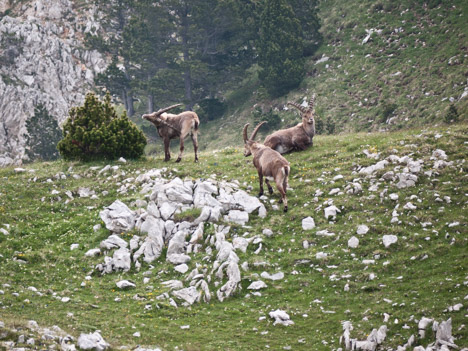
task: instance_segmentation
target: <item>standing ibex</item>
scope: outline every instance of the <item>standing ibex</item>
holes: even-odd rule
[[[152,122],[156,127],[161,138],[163,139],[165,152],[165,161],[169,161],[171,157],[169,148],[171,139],[180,138],[180,152],[176,161],[180,163],[184,148],[184,140],[187,136],[190,133],[193,144],[195,156],[195,162],[198,162],[198,157],[197,153],[198,149],[198,144],[197,135],[200,122],[196,113],[192,111],[185,111],[177,115],[166,113],[169,110],[182,105],[180,104],[175,104],[157,111],[150,114],[144,114],[142,118]]]
[[[270,194],[272,194],[273,190],[269,182],[271,180],[275,181],[277,188],[281,195],[280,203],[284,203],[284,212],[287,212],[288,208],[286,193],[288,185],[288,176],[290,172],[290,168],[289,163],[281,154],[274,150],[255,141],[254,139],[259,129],[265,122],[261,122],[253,131],[249,139],[247,139],[247,129],[249,124],[244,125],[243,136],[245,148],[244,155],[246,157],[252,154],[253,156],[253,163],[257,170],[259,178],[260,188],[259,196],[262,196],[264,192],[263,187],[263,177],[265,177],[268,188]]]
[[[283,154],[291,151],[304,150],[313,144],[312,140],[315,134],[315,124],[314,115],[315,111],[314,108],[315,94],[310,100],[307,108],[296,103],[292,102],[288,102],[288,104],[298,109],[302,115],[302,122],[295,126],[287,129],[277,131],[265,138],[264,145],[269,147]]]

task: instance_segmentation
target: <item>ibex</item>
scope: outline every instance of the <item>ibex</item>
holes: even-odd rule
[[[141,118],[148,120],[156,126],[158,133],[163,140],[165,153],[165,161],[169,161],[171,157],[169,148],[171,139],[180,138],[180,152],[176,161],[176,162],[180,162],[182,158],[184,147],[184,140],[187,136],[190,133],[193,144],[195,156],[195,162],[198,162],[198,157],[197,153],[198,149],[198,144],[197,135],[200,122],[196,113],[192,111],[185,111],[177,115],[166,113],[166,111],[170,110],[181,105],[182,104],[175,104],[157,111],[150,114],[144,114]]]
[[[310,100],[307,108],[293,102],[288,102],[288,104],[298,109],[302,115],[302,122],[295,126],[287,129],[277,131],[265,138],[264,145],[269,147],[277,151],[282,154],[292,151],[299,151],[304,150],[314,143],[312,140],[315,134],[315,123],[314,116],[315,112],[314,108],[315,94]]]
[[[280,203],[284,204],[283,212],[287,212],[288,208],[286,193],[288,185],[288,178],[290,171],[289,162],[279,153],[271,148],[254,141],[254,139],[259,129],[265,122],[261,122],[253,131],[249,140],[247,137],[247,129],[249,124],[244,125],[243,136],[245,148],[244,155],[246,157],[252,154],[253,156],[253,163],[257,170],[259,178],[260,188],[259,196],[262,196],[264,192],[263,187],[263,178],[264,176],[270,194],[272,194],[273,190],[269,182],[271,180],[275,181],[277,188],[281,195]]]

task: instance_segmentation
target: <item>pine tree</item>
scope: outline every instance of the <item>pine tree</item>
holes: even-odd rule
[[[62,137],[62,132],[56,119],[50,115],[44,105],[40,104],[35,107],[35,112],[34,116],[26,121],[27,134],[25,135],[26,141],[26,154],[31,161],[39,159],[45,161],[57,159],[59,155],[57,148],[57,144]]]
[[[119,117],[111,103],[110,93],[107,93],[102,103],[94,94],[88,93],[83,106],[72,108],[69,113],[69,117],[64,125],[64,137],[58,144],[58,150],[63,157],[68,160],[79,160],[86,161],[100,159],[115,159],[119,157],[132,158],[137,158],[142,155],[146,144],[146,140],[143,134],[127,117],[125,112]]]
[[[260,25],[258,45],[257,44],[259,58],[258,61],[261,68],[259,75],[260,80],[271,96],[280,96],[299,85],[305,75],[304,64],[304,56],[303,39],[300,21],[296,17],[292,8],[286,0],[265,0],[263,10],[260,17]]]

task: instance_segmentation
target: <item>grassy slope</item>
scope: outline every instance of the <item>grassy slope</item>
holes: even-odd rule
[[[319,5],[324,43],[317,53],[307,62],[307,76],[300,87],[288,95],[271,101],[259,86],[254,69],[246,73],[246,82],[226,97],[231,109],[224,119],[203,126],[202,147],[218,148],[227,145],[235,145],[240,138],[231,131],[240,130],[246,121],[251,121],[253,105],[259,104],[267,108],[277,108],[285,126],[300,122],[296,113],[281,111],[287,100],[301,101],[312,93],[317,93],[317,117],[325,121],[330,118],[336,123],[337,131],[357,132],[386,129],[392,130],[414,126],[441,123],[447,113],[451,98],[455,99],[454,103],[462,119],[468,119],[468,97],[459,100],[467,85],[468,31],[466,24],[468,13],[468,2],[461,0],[442,1],[440,6],[429,8],[422,2],[408,1],[370,1],[322,0]],[[368,43],[362,44],[367,29],[383,30],[380,35],[374,33]],[[384,116],[384,108],[394,104],[396,108],[392,114]],[[315,64],[323,55],[330,58],[327,62]],[[390,126],[385,122],[392,117],[396,117]],[[452,58],[452,64],[447,63]]]
[[[215,153],[203,152],[200,164],[193,164],[188,154],[181,164],[163,163],[160,158],[131,162],[119,167],[126,172],[115,179],[89,170],[90,164],[38,163],[27,166],[37,172],[15,174],[12,168],[0,169],[0,224],[11,224],[9,236],[0,235],[0,282],[12,287],[0,287],[6,293],[0,296],[0,319],[10,326],[23,324],[32,318],[42,326],[57,325],[74,335],[99,329],[104,337],[114,345],[156,345],[168,350],[177,347],[186,350],[259,350],[269,345],[274,351],[290,345],[294,350],[337,349],[342,320],[351,320],[354,326],[353,337],[364,338],[372,329],[381,326],[384,312],[391,315],[386,346],[402,345],[411,334],[417,334],[417,327],[412,318],[431,317],[441,320],[452,316],[456,341],[461,346],[468,346],[468,329],[457,329],[465,322],[468,269],[467,246],[467,165],[468,129],[465,124],[444,128],[403,131],[385,134],[357,134],[317,137],[312,150],[287,156],[292,166],[289,196],[290,211],[286,214],[270,210],[266,219],[252,218],[249,229],[235,227],[230,234],[262,235],[262,228],[271,228],[276,236],[264,239],[263,250],[256,256],[254,244],[240,258],[249,262],[252,271],[243,274],[243,291],[222,303],[215,301],[177,309],[163,304],[149,312],[143,310],[147,303],[156,304],[153,297],[165,291],[159,282],[180,277],[164,261],[156,261],[149,289],[142,284],[143,272],[149,268],[145,264],[141,271],[93,277],[84,288],[79,285],[102,258],[85,258],[84,253],[109,235],[104,228],[94,234],[92,226],[100,222],[99,211],[118,198],[128,204],[142,196],[137,191],[118,196],[119,181],[152,168],[170,167],[167,176],[206,178],[213,174],[228,179],[236,179],[258,190],[256,175],[250,159],[245,159],[239,150],[228,149]],[[405,155],[424,160],[424,170],[429,170],[433,162],[428,159],[437,147],[445,150],[454,167],[442,169],[433,180],[421,175],[416,187],[398,190],[395,185],[382,181],[376,193],[368,191],[369,180],[362,179],[364,192],[360,195],[326,195],[332,188],[343,187],[355,178],[364,178],[354,172],[357,165],[367,166],[376,163],[362,154],[363,148],[378,151],[385,157],[391,154]],[[269,272],[282,271],[286,275],[283,281],[269,282],[261,297],[245,298],[247,286],[264,270]],[[296,325],[288,327],[273,326],[271,318],[259,322],[260,317],[277,308],[287,311]],[[389,224],[395,203],[386,197],[382,201],[378,194],[385,188],[399,194],[401,225]],[[81,186],[89,187],[99,193],[99,200],[77,198],[65,205],[65,190],[76,191]],[[326,229],[337,234],[331,238],[315,236],[316,230],[302,231],[301,219],[312,215],[319,230]],[[321,206],[330,197],[342,211],[334,224],[325,220]],[[359,238],[360,244],[357,249],[348,250],[347,242],[360,224],[369,225],[369,233]],[[114,283],[122,278],[137,282],[137,289],[119,292]],[[380,242],[383,234],[398,235],[398,243],[386,249]],[[460,302],[465,306],[460,312],[444,313],[446,308]],[[452,198],[450,203],[435,203],[435,193]],[[400,208],[410,200],[418,209],[410,212]],[[316,260],[315,254],[321,251],[329,253],[327,260]],[[324,192],[317,203],[311,202],[317,188]],[[70,302],[64,303],[54,298],[53,293],[71,298]],[[40,297],[28,290],[32,285],[45,295]],[[59,180],[52,178],[59,172],[65,172],[67,179]],[[376,259],[376,264],[367,266],[361,263],[365,259]],[[269,262],[267,267],[254,267],[253,262]],[[132,298],[137,293],[148,300],[138,302]],[[69,251],[72,243],[80,243],[79,250]],[[311,248],[303,249],[303,240],[311,241]],[[76,180],[70,176],[71,172],[82,175],[82,179]],[[61,202],[51,193],[54,189],[60,192]],[[141,331],[141,339],[131,336],[136,331]],[[189,330],[180,330],[181,325],[191,325]],[[342,290],[347,282],[350,288],[349,293]],[[426,229],[420,225],[424,222],[432,222]],[[332,181],[339,173],[345,178]],[[426,346],[432,339],[428,338],[421,342]],[[447,227],[457,220],[460,226]],[[25,260],[27,264],[21,264],[13,258]],[[375,273],[376,279],[370,281],[370,273]],[[437,132],[444,136],[435,140]],[[109,195],[100,195],[106,189]]]

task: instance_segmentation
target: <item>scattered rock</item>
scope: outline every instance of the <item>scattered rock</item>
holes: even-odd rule
[[[289,315],[284,311],[278,309],[269,313],[270,314],[268,315],[276,321],[272,324],[275,325],[280,324],[285,326],[294,325],[294,322],[291,320]]]
[[[123,280],[116,283],[117,287],[121,289],[130,288],[135,288],[136,286],[135,284],[127,280]]]
[[[91,334],[81,334],[79,338],[78,339],[78,343],[77,343],[79,348],[85,350],[92,350],[101,351],[105,350],[111,346],[102,338],[102,337],[98,331],[95,332]]]
[[[359,239],[354,236],[352,237],[348,240],[348,247],[353,248],[357,248],[359,245]]]
[[[309,230],[315,228],[315,222],[313,218],[311,217],[307,217],[302,220],[302,226],[303,230]]]
[[[369,230],[369,227],[366,225],[359,225],[356,231],[356,232],[358,235],[362,235],[366,234]]]
[[[254,281],[256,282],[252,282],[247,288],[249,290],[259,290],[265,288],[267,288],[267,285],[262,281]]]
[[[397,236],[395,235],[385,235],[382,237],[382,241],[385,247],[387,248],[391,245],[396,243],[398,240]]]

